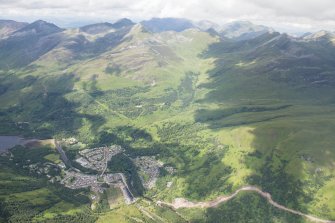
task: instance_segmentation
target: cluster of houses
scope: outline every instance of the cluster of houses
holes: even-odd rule
[[[40,175],[44,175],[51,179],[52,176],[48,174],[51,172],[58,172],[59,170],[58,164],[57,166],[56,164],[49,162],[45,162],[47,163],[34,163],[27,165],[23,165],[22,167],[23,169],[27,169],[30,171],[28,172],[34,173]],[[28,160],[27,160],[28,162],[30,161]]]
[[[92,175],[74,171],[65,171],[65,176],[61,182],[63,184],[67,187],[71,189],[90,188],[92,192],[99,193],[103,193],[105,188],[103,185],[105,183],[112,186],[120,188],[123,194],[126,203],[129,204],[134,203],[135,199],[128,187],[125,176],[121,173],[106,174],[101,177],[97,175]]]
[[[85,174],[76,169],[68,170],[70,171],[65,170],[65,176],[61,183],[67,187],[72,189],[87,188],[91,188],[91,191],[97,193],[103,193],[105,187],[102,185],[107,184],[116,187],[120,188],[123,194],[126,203],[129,204],[133,203],[135,199],[130,190],[127,184],[127,180],[123,173],[109,173],[105,174],[105,171],[107,168],[108,161],[110,161],[112,157],[125,151],[121,146],[113,145],[109,147],[101,147],[89,149],[81,150],[79,153],[80,157],[78,159],[74,160],[83,166],[83,167],[101,172],[101,174]],[[93,196],[96,198],[98,196]]]
[[[97,192],[101,193],[104,191],[103,190],[100,185],[102,183],[99,183],[96,175],[92,175],[84,174],[79,172],[73,171],[65,171],[65,176],[61,182],[62,183],[67,187],[71,189],[75,189],[86,188],[90,187],[93,192]]]
[[[81,157],[75,160],[83,167],[103,172],[102,171],[107,168],[106,167],[108,161],[114,156],[125,151],[124,150],[121,146],[115,145],[113,145],[109,147],[101,147],[90,149],[81,150],[79,153]]]

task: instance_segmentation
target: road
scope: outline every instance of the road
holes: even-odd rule
[[[123,173],[117,173],[121,178],[123,182],[123,183],[127,189],[129,193],[131,196],[131,200],[135,200],[135,198],[128,186],[126,178]]]
[[[54,139],[54,143],[57,150],[59,152],[61,156],[61,158],[66,165],[70,167],[72,166],[64,151],[61,146],[61,145],[58,141]]]
[[[102,177],[104,174],[107,168],[108,164],[109,148],[105,146],[104,151],[104,163],[105,165],[102,172],[100,176]]]
[[[291,209],[279,204],[272,199],[271,194],[264,192],[260,189],[258,187],[252,186],[246,186],[237,190],[232,194],[228,196],[220,196],[217,198],[211,201],[201,202],[193,202],[183,198],[176,198],[173,203],[169,203],[160,201],[157,201],[158,206],[159,205],[163,204],[172,207],[173,209],[186,208],[205,208],[216,207],[220,204],[224,202],[226,202],[230,200],[236,196],[242,191],[250,191],[255,192],[259,194],[263,197],[267,199],[268,202],[272,205],[277,208],[306,218],[310,220],[310,221],[324,223],[335,223],[335,221],[330,220],[326,220],[310,215],[302,213],[302,212]]]

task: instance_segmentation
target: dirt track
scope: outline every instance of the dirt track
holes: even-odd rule
[[[216,207],[220,204],[224,202],[228,201],[238,195],[239,192],[244,191],[249,191],[256,192],[262,196],[262,197],[266,198],[269,203],[275,207],[288,212],[304,217],[314,222],[329,223],[335,223],[335,221],[322,219],[291,209],[277,203],[277,202],[273,201],[271,196],[269,193],[265,192],[254,186],[246,186],[239,189],[232,194],[228,196],[220,196],[217,198],[211,201],[201,202],[192,202],[187,200],[183,198],[176,198],[173,203],[169,203],[160,201],[157,202],[158,205],[166,205],[171,207],[175,209],[184,208],[205,208]]]

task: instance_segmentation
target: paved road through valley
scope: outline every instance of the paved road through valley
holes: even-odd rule
[[[57,150],[59,152],[61,156],[61,158],[66,165],[70,167],[72,166],[64,151],[61,146],[61,145],[58,141],[54,139],[54,143]]]

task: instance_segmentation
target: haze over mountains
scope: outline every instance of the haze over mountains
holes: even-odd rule
[[[224,195],[230,195],[244,186],[252,185],[270,194],[275,202],[288,208],[324,219],[335,220],[334,170],[335,150],[335,34],[331,31],[308,33],[297,37],[277,32],[271,28],[246,21],[234,22],[221,26],[207,20],[195,22],[186,19],[166,18],[155,18],[137,23],[125,18],[112,23],[105,22],[70,28],[63,28],[43,20],[27,23],[5,20],[0,20],[0,134],[42,139],[56,139],[63,143],[64,153],[72,164],[59,168],[62,158],[53,147],[33,145],[28,150],[19,146],[13,149],[8,156],[1,156],[0,175],[0,221],[43,222],[110,222],[113,218],[117,222],[216,222],[249,222],[309,222],[304,217],[277,209],[256,194],[245,192],[228,202],[213,208],[175,210],[158,204],[173,202],[177,197],[197,202],[213,200]],[[89,188],[74,190],[64,189],[64,176],[73,168],[81,174],[98,174],[77,162],[83,149],[103,148],[115,144],[124,148],[112,162],[97,156],[95,162],[103,161],[105,173],[123,173],[130,190],[138,200],[133,204],[122,203],[122,192],[101,182],[105,191],[101,193]]]
[[[147,31],[154,32],[173,31],[180,32],[184,30],[194,28],[202,30],[202,31],[213,30],[219,33],[223,36],[230,38],[237,38],[252,32],[255,36],[263,34],[267,32],[275,32],[272,28],[260,25],[255,25],[248,21],[237,21],[225,24],[221,26],[215,23],[208,20],[204,20],[196,22],[187,19],[177,18],[151,18],[153,19],[141,21],[143,22],[138,23],[144,26]],[[82,26],[81,30],[89,29],[91,27],[95,27],[99,30],[98,25],[102,30],[110,28],[120,28],[123,26],[132,25],[136,24],[129,19],[123,18],[113,24],[108,22],[102,23],[95,23],[88,25]],[[3,37],[29,24],[22,22],[18,22],[11,20],[1,20],[0,32]]]

